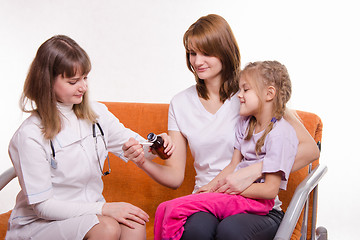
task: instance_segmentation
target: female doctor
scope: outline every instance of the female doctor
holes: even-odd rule
[[[102,193],[103,187],[102,176],[110,173],[110,163],[107,155],[109,151],[123,158],[122,145],[131,137],[139,141],[144,140],[138,134],[126,128],[107,109],[104,105],[96,102],[90,104],[87,94],[87,76],[91,69],[90,59],[84,50],[73,40],[66,36],[57,35],[47,40],[40,47],[33,61],[26,79],[21,100],[22,111],[32,113],[22,124],[11,139],[9,147],[9,153],[19,180],[21,188],[16,200],[16,204],[10,218],[6,239],[134,239],[145,239],[145,224],[148,220],[149,216],[141,209],[128,203],[120,202],[106,203]],[[174,146],[166,134],[162,134],[168,154],[173,152]],[[145,159],[153,159],[154,155],[144,150]],[[106,171],[103,164],[107,160]],[[29,105],[32,110],[26,110]]]

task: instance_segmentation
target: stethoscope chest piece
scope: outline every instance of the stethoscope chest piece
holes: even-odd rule
[[[57,161],[55,159],[55,152],[54,147],[52,141],[50,141],[50,144],[52,152],[52,156],[50,158],[50,164],[53,169],[57,169]]]
[[[57,163],[54,158],[51,157],[51,161],[50,164],[53,169],[57,169]]]

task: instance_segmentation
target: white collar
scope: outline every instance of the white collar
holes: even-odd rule
[[[57,103],[57,107],[60,112],[64,115],[66,115],[72,112],[73,112],[73,104],[66,104],[58,102]]]

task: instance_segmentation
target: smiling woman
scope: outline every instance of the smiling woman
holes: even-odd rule
[[[196,73],[200,80],[201,79],[213,80],[215,81],[221,79],[221,75],[222,65],[220,59],[214,56],[210,56],[201,52],[194,50],[190,50],[190,64],[193,66]]]
[[[238,80],[240,68],[240,52],[230,26],[224,18],[215,14],[210,14],[200,18],[188,28],[183,37],[183,41],[186,53],[186,60],[188,68],[195,75],[196,85],[187,88],[173,97],[170,103],[168,121],[168,131],[176,146],[174,153],[164,164],[166,166],[159,166],[150,161],[145,161],[141,168],[157,181],[166,186],[174,188],[179,186],[184,179],[187,143],[194,157],[194,165],[196,172],[194,193],[208,192],[213,188],[217,181],[229,176],[235,176],[237,182],[241,182],[243,186],[237,186],[240,192],[246,189],[257,179],[261,176],[261,163],[256,163],[252,165],[238,170],[236,175],[230,175],[234,169],[230,163],[234,153],[235,133],[235,128],[239,120],[240,103],[236,95],[239,89]],[[207,212],[196,212],[181,223],[181,230],[176,233],[176,238],[189,239],[266,239],[273,239],[283,215],[280,208],[281,202],[276,198],[274,207],[270,206],[270,213],[263,215],[256,215],[239,213],[225,218],[217,217]],[[299,121],[293,121],[299,137],[299,152],[308,154],[309,158],[301,156],[297,158],[297,163],[302,166],[317,158],[318,150],[313,139]],[[155,214],[155,239],[171,237],[167,235],[165,230],[168,226],[161,223],[163,209],[171,209],[171,201],[159,206],[159,215]],[[131,146],[129,152],[125,151],[125,156],[131,158],[138,158]],[[263,230],[254,234],[254,228]],[[169,202],[169,208],[163,207]]]

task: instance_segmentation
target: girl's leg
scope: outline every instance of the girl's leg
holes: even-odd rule
[[[268,213],[272,209],[274,202],[273,200],[257,200],[247,199],[241,196],[218,193],[201,193],[199,194],[195,194],[189,195],[168,201],[160,204],[156,212],[155,217],[154,232],[155,240],[159,240],[165,238],[180,239],[184,230],[184,225],[188,217],[197,212],[209,212],[219,219],[223,219],[231,215],[240,213],[249,212],[263,215]]]
[[[85,240],[98,239],[119,240],[121,235],[121,228],[119,223],[113,218],[105,216],[98,216],[99,222],[99,223],[93,226],[87,233],[84,238]]]
[[[186,222],[184,226],[184,231],[181,240],[192,240],[196,239],[207,240],[211,240],[215,239],[216,228],[217,228],[219,221],[213,214],[206,212],[197,212],[189,217]]]
[[[155,214],[154,229],[154,240],[169,239],[173,239],[177,240],[181,238],[183,234],[184,229],[184,225],[189,217],[193,214],[201,211],[206,212],[212,212],[204,206],[208,205],[204,203],[209,199],[209,193],[202,193],[200,194],[193,194],[174,199],[161,203],[158,207]]]
[[[237,214],[226,218],[220,222],[217,228],[216,239],[221,240],[250,240],[248,239],[257,240],[272,240],[274,237],[282,219],[284,214],[282,212],[275,210],[271,210],[268,215],[263,215],[263,216],[252,214]]]

